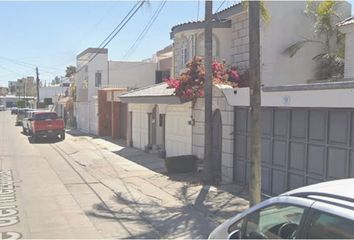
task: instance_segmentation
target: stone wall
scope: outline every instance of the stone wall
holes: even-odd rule
[[[248,20],[248,16],[246,12],[243,12],[243,13],[235,15],[232,18],[232,44],[231,42],[232,48],[232,64],[237,66],[238,68],[241,72],[248,69],[249,67],[249,30],[248,26],[249,24]]]
[[[231,183],[233,179],[233,117],[234,119],[233,107],[227,104],[226,99],[222,92],[219,88],[214,86],[213,91],[213,111],[219,109],[221,113],[222,123],[222,183]],[[195,154],[199,158],[204,158],[204,116],[204,99],[200,97],[195,104],[193,110],[193,117],[195,120],[195,124],[192,130],[192,150],[194,156]]]

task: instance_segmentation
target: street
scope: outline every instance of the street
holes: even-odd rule
[[[1,166],[0,223],[2,238],[169,238],[205,238],[219,224],[248,207],[248,202],[243,198],[234,196],[246,196],[242,189],[232,185],[218,188],[200,184],[200,173],[170,175],[166,173],[163,160],[133,148],[126,148],[121,145],[103,139],[82,135],[77,132],[68,132],[66,140],[59,142],[42,140],[33,144],[28,136],[21,133],[21,127],[15,127],[15,116],[7,112],[0,112],[0,162]]]

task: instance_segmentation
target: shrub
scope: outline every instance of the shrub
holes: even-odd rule
[[[169,173],[176,173],[195,172],[197,169],[197,157],[192,155],[183,155],[179,156],[169,157],[165,159],[165,165]]]

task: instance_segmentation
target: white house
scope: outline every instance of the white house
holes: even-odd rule
[[[165,156],[188,155],[192,154],[192,106],[191,102],[182,103],[179,98],[174,95],[174,89],[169,89],[166,83],[161,83],[139,89],[120,96],[121,101],[128,103],[128,109],[130,118],[129,120],[131,124],[128,128],[130,138],[128,140],[134,147],[152,152],[158,152]]]
[[[151,84],[155,82],[154,77],[157,64],[150,62],[132,62],[110,61],[108,59],[108,49],[94,48],[88,48],[77,56],[77,72],[75,75],[75,80],[77,95],[75,106],[75,113],[78,129],[79,129],[87,133],[98,135],[98,116],[99,112],[97,98],[97,93],[98,89],[115,87],[118,88],[139,88]]]
[[[262,119],[262,190],[269,194],[278,194],[287,190],[327,180],[354,177],[354,101],[354,57],[353,53],[354,45],[354,20],[351,16],[337,25],[342,32],[346,34],[344,79],[331,82],[289,84],[276,86],[264,86],[261,91]],[[230,106],[234,107],[233,154],[230,173],[234,182],[243,185],[247,185],[249,180],[250,154],[250,131],[248,107],[250,103],[249,88],[232,89],[227,88],[222,90]]]
[[[183,103],[173,94],[174,90],[168,88],[167,84],[163,82],[163,78],[167,78],[171,75],[172,65],[172,46],[170,46],[158,51],[154,57],[156,59],[158,67],[155,77],[155,84],[135,90],[121,96],[120,99],[123,103],[128,103],[129,118],[128,135],[127,143],[140,149],[147,150],[151,152],[158,152],[163,156],[171,156],[183,154],[191,154],[191,131],[192,127],[191,118],[191,103]]]
[[[39,90],[39,95],[40,101],[42,101],[46,98],[51,98],[52,100],[54,96],[59,95],[65,95],[65,94],[68,89],[68,87],[58,86],[48,86],[44,87],[40,87]]]
[[[338,25],[340,28],[341,32],[345,33],[345,57],[344,74],[344,78],[354,80],[354,17],[352,16],[339,23]]]
[[[269,88],[289,84],[303,84],[312,79],[316,63],[311,59],[322,51],[317,45],[307,45],[291,59],[282,52],[291,44],[304,38],[311,39],[313,35],[313,20],[305,15],[306,1],[266,1],[265,5],[270,15],[270,22],[261,22],[260,30],[261,38],[261,84]],[[248,109],[236,115],[237,110],[234,106],[242,106],[247,107],[249,103],[249,92],[248,88],[233,89],[226,86],[213,86],[213,133],[214,137],[213,142],[214,153],[213,157],[217,171],[216,175],[225,183],[233,182],[242,173],[246,179],[246,171],[249,167],[249,155],[248,151],[249,147],[249,123],[244,132],[238,132],[237,124],[247,122],[248,118],[241,114],[248,113]],[[130,98],[132,102],[142,98],[146,104],[137,108],[133,107],[128,109],[133,116],[133,145],[141,148],[149,146],[154,137],[149,133],[140,131],[153,124],[151,129],[161,121],[155,122],[157,118],[167,119],[169,114],[168,108],[178,106],[179,115],[185,117],[179,121],[177,129],[185,129],[188,133],[182,132],[186,139],[182,140],[186,143],[192,142],[191,150],[185,146],[183,151],[168,151],[167,134],[165,130],[166,140],[162,142],[153,142],[158,146],[165,146],[167,156],[186,154],[190,153],[202,158],[204,157],[204,99],[199,98],[193,106],[186,103],[172,101],[175,97],[170,89],[166,89],[166,85],[162,84],[133,92],[122,96],[126,99]],[[219,21],[218,26],[213,29],[213,57],[217,60],[225,60],[229,64],[236,65],[241,73],[249,69],[249,43],[248,13],[240,3],[214,14],[215,21]],[[173,66],[172,75],[177,76],[187,63],[195,55],[204,56],[204,21],[197,21],[177,25],[172,28],[171,35],[173,42]],[[340,13],[343,18],[350,16],[350,4],[341,1]],[[278,100],[286,104],[290,104],[294,101],[282,95]],[[161,114],[167,114],[164,118],[156,115],[157,109],[164,109]],[[165,120],[165,129],[169,129],[175,127],[170,125]],[[137,123],[144,126],[134,131]],[[235,162],[242,158],[238,163],[241,167],[236,168]],[[163,97],[167,106],[161,107]],[[278,181],[282,179],[274,177],[271,181]],[[266,93],[261,93],[264,100]],[[279,176],[273,173],[268,176]],[[272,136],[271,141],[277,138]],[[178,136],[173,140],[177,142]],[[184,108],[184,113],[179,112]]]

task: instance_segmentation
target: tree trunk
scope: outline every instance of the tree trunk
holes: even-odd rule
[[[251,168],[249,188],[250,200],[250,206],[253,206],[261,201],[261,125],[261,105],[260,82],[260,1],[249,1],[249,32],[250,64],[250,102],[251,124],[251,162]]]
[[[213,14],[212,13],[213,4],[211,0],[206,0],[205,3],[205,57],[204,61],[205,67],[205,82],[204,86],[205,96],[205,133],[204,156],[204,181],[209,183],[213,181],[212,144],[212,71],[211,67],[212,63],[212,26],[211,26]]]

